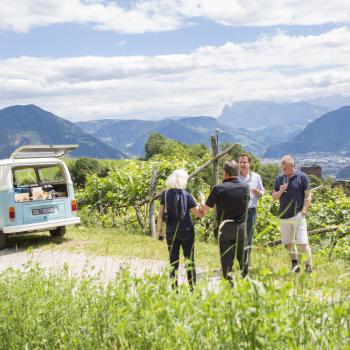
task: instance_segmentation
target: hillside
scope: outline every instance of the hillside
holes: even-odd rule
[[[243,129],[232,129],[221,123],[216,118],[204,116],[200,117],[186,117],[174,119],[165,119],[157,121],[137,120],[100,120],[76,123],[86,132],[90,133],[101,141],[121,150],[131,156],[142,156],[144,153],[144,145],[151,133],[158,132],[167,137],[181,142],[187,144],[193,144],[200,143],[210,145],[210,137],[214,132],[215,129],[220,129],[220,143],[240,143],[248,150],[258,154],[262,154],[266,146],[264,137],[255,135],[248,131]]]
[[[34,105],[23,105],[25,106],[16,105],[0,110],[0,122],[2,126],[0,132],[0,158],[8,158],[15,149],[23,145],[32,144],[79,144],[79,148],[72,153],[72,156],[80,157],[83,156],[97,158],[104,158],[117,159],[126,157],[124,153],[110,146],[105,144],[91,135],[86,133],[73,123],[44,110]]]
[[[305,154],[311,152],[326,152],[346,154],[350,153],[350,106],[346,106],[336,110],[325,114],[311,123],[300,133],[288,141],[271,147],[265,152],[264,157],[279,157],[286,153],[297,154]]]
[[[348,166],[347,166],[339,171],[336,176],[337,179],[350,179],[350,165]]]

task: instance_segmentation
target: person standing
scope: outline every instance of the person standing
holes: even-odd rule
[[[191,194],[186,191],[188,179],[188,173],[184,170],[180,169],[174,171],[166,180],[167,189],[161,194],[160,207],[158,214],[157,226],[158,230],[158,239],[164,240],[163,227],[163,221],[166,221],[166,238],[169,254],[170,263],[172,267],[170,275],[173,281],[173,287],[178,287],[178,279],[177,274],[179,266],[180,248],[182,247],[183,252],[186,262],[187,277],[192,290],[196,282],[196,275],[194,255],[194,245],[195,237],[194,226],[191,217],[190,212],[198,217],[203,217],[203,214]]]
[[[253,238],[254,228],[256,221],[257,216],[256,211],[258,200],[263,196],[265,191],[262,182],[260,175],[250,170],[252,161],[250,156],[246,154],[242,154],[239,158],[238,162],[240,170],[239,177],[240,180],[246,183],[249,187],[250,194],[248,210],[246,219],[247,225],[247,247],[245,257],[245,263],[247,266],[250,265],[250,255],[253,244]]]
[[[222,272],[225,279],[232,283],[233,264],[236,257],[238,260],[241,272],[244,278],[247,272],[244,268],[244,251],[246,243],[246,231],[245,218],[249,201],[249,186],[238,179],[239,171],[239,165],[234,161],[225,161],[223,168],[223,183],[214,187],[206,201],[202,193],[199,199],[200,207],[204,215],[212,208],[216,205],[217,219],[219,227],[218,239],[219,243]]]
[[[306,254],[307,258],[305,262],[305,272],[312,273],[312,253],[308,241],[306,217],[307,212],[311,204],[311,195],[310,184],[308,176],[295,168],[295,161],[292,156],[287,155],[281,158],[280,165],[282,174],[276,177],[273,193],[272,194],[273,200],[279,200],[280,205],[279,209],[280,227],[282,239],[282,244],[284,244],[290,254],[292,265],[291,271],[296,272],[300,272],[300,268],[298,258],[297,244],[302,251]]]

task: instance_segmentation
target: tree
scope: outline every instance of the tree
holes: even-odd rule
[[[147,160],[151,158],[153,156],[161,153],[163,148],[167,142],[167,138],[160,134],[161,133],[156,132],[149,135],[147,142],[145,144],[145,159]]]
[[[69,168],[73,182],[79,187],[84,187],[86,183],[86,179],[88,175],[96,174],[101,177],[106,176],[108,172],[106,168],[101,167],[98,160],[86,157],[82,157],[75,161],[74,163],[70,164]]]

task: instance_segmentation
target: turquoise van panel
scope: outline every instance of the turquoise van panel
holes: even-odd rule
[[[66,217],[65,205],[64,200],[46,200],[44,201],[34,201],[25,203],[22,208],[23,212],[23,223],[27,224],[50,221],[52,219],[60,219]]]
[[[1,227],[6,226],[18,225],[22,225],[23,223],[23,218],[22,207],[23,203],[15,203],[13,190],[6,190],[8,191],[4,191],[0,192],[0,223]],[[14,207],[15,209],[15,220],[10,220],[9,217],[9,207]]]
[[[73,185],[68,185],[68,197],[61,198],[42,201],[20,202],[16,203],[14,199],[14,190],[0,191],[0,227],[28,224],[42,222],[47,222],[54,219],[71,218],[76,217],[76,214],[73,214],[71,210],[71,201],[75,199]],[[9,217],[9,207],[15,207],[15,219],[10,221]],[[43,209],[48,212],[42,214],[37,212],[38,209]]]

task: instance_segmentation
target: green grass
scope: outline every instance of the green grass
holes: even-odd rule
[[[283,247],[268,249],[257,247],[254,253],[250,278],[244,280],[235,274],[233,289],[223,282],[214,293],[207,285],[209,275],[203,274],[194,292],[190,293],[186,283],[181,286],[178,293],[173,292],[167,275],[146,275],[141,279],[130,276],[127,270],[121,271],[109,285],[101,283],[98,277],[87,279],[77,279],[70,277],[67,270],[59,274],[50,274],[29,263],[26,272],[8,270],[0,275],[0,349],[198,349],[349,349],[350,337],[350,262],[340,258],[328,261],[319,253],[315,253],[315,271],[310,275],[303,273],[297,275],[289,273],[289,262]],[[152,238],[111,229],[70,227],[65,238],[52,239],[46,234],[15,237],[10,240],[10,248],[37,248],[65,250],[82,253],[123,257],[135,256],[143,259],[168,260],[166,245]],[[196,265],[213,271],[219,269],[219,257],[217,247],[214,243],[196,242]]]
[[[60,275],[48,275],[36,267],[28,266],[27,272],[23,273],[10,270],[0,275],[0,349],[162,349],[328,349],[348,349],[350,337],[350,302],[348,293],[326,286],[322,286],[322,295],[312,293],[308,278],[302,277],[297,284],[294,279],[281,273],[276,284],[276,275],[263,273],[253,280],[237,278],[233,289],[223,282],[218,293],[206,289],[206,281],[201,282],[192,294],[184,285],[177,294],[171,290],[167,275],[153,276],[146,275],[143,279],[131,277],[127,271],[120,272],[112,283],[103,286],[97,279],[74,279],[64,272]],[[338,282],[349,286],[349,278]]]
[[[52,239],[48,234],[25,235],[11,238],[9,244],[13,248],[38,248],[74,252],[91,255],[115,256],[128,258],[133,257],[156,260],[168,261],[168,254],[166,243],[137,233],[133,234],[117,229],[74,227],[69,227],[65,237]],[[268,248],[257,247],[253,253],[251,275],[258,276],[262,274],[273,275],[287,274],[290,267],[290,262],[284,247],[279,246],[272,249]],[[326,285],[335,286],[341,274],[350,273],[350,261],[340,258],[329,260],[317,252],[314,256],[314,271],[309,278],[309,287],[315,289],[319,289]],[[196,264],[200,270],[210,272],[219,271],[220,267],[219,253],[217,245],[212,242],[207,243],[196,240],[195,253]],[[349,286],[340,284],[337,289],[345,289]],[[320,249],[318,244],[311,247],[315,250]],[[277,281],[281,277],[276,277]]]

